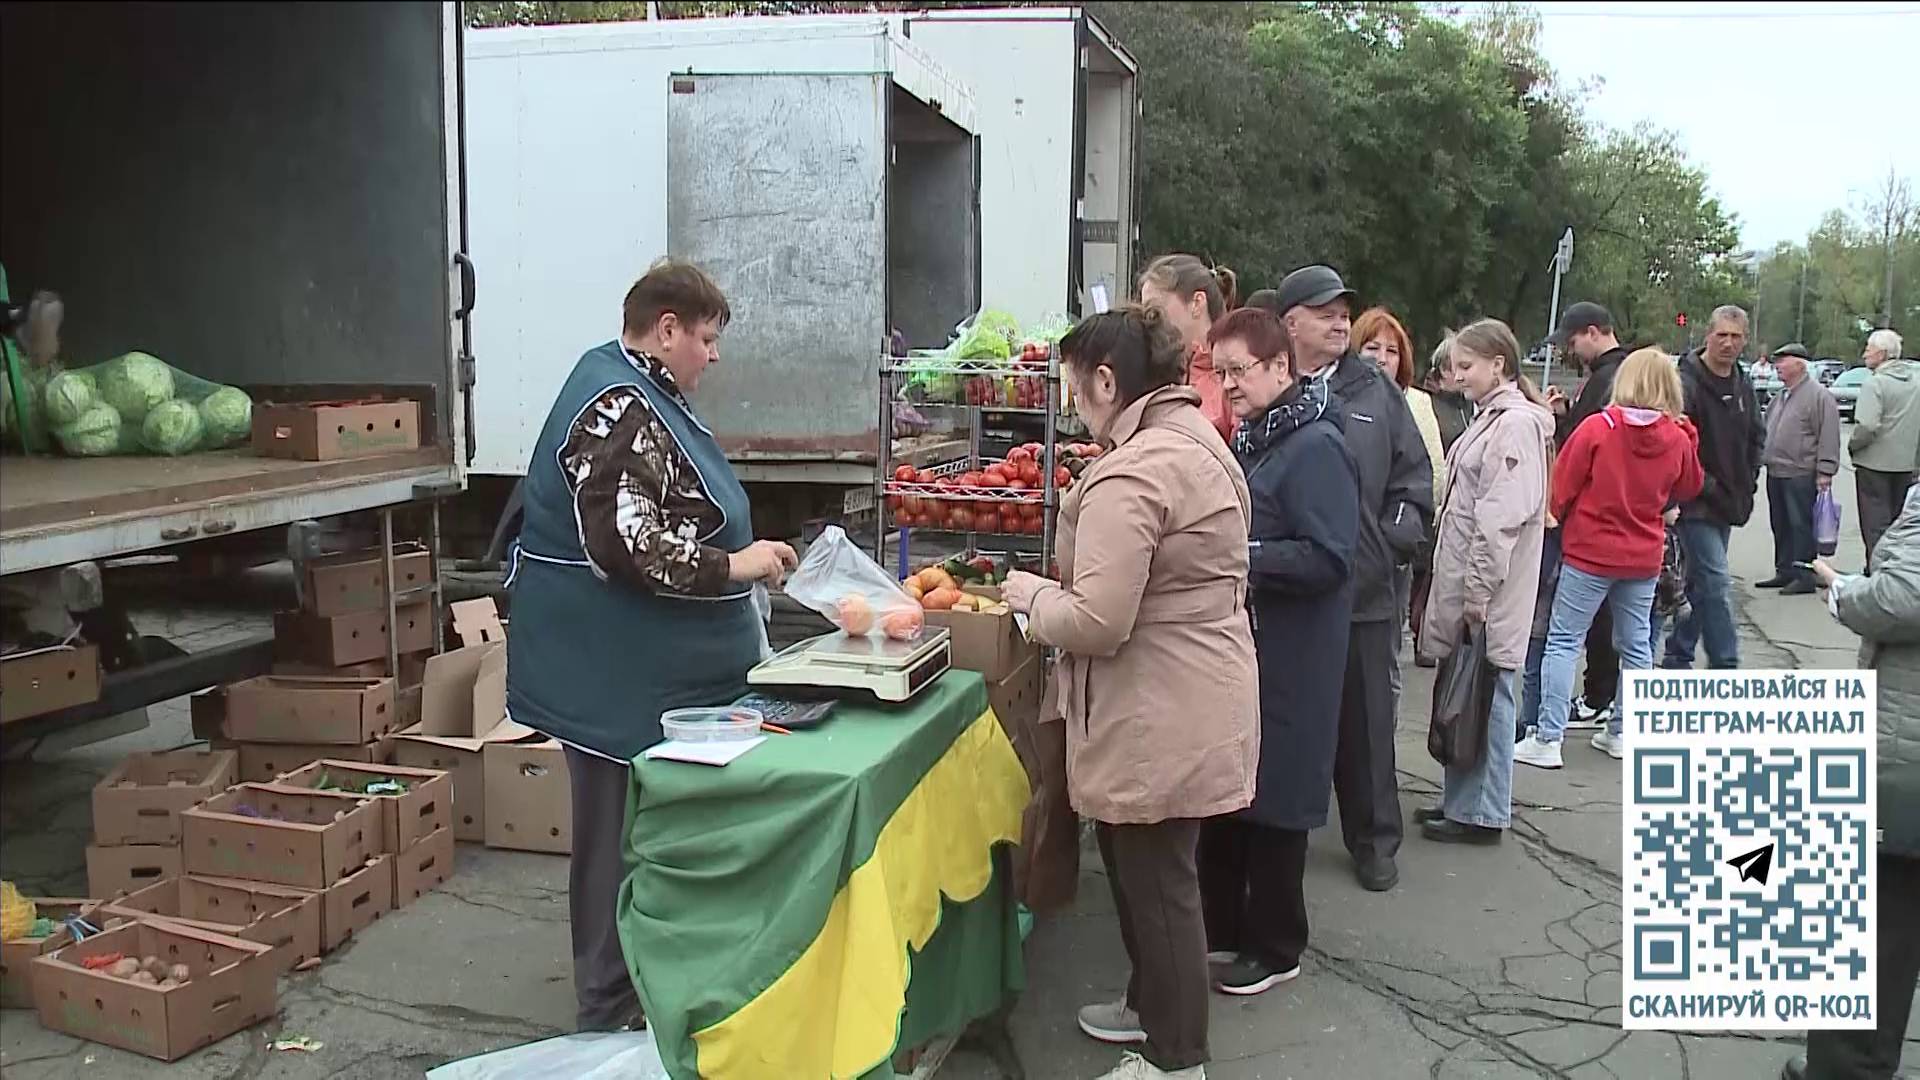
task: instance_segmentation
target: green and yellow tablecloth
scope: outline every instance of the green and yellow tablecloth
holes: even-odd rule
[[[1021,764],[992,711],[979,675],[955,670],[904,706],[888,708],[843,703],[819,729],[771,738],[725,768],[635,759],[626,826],[628,873],[620,894],[619,932],[631,973],[670,1076],[681,1078],[836,1078],[891,1075],[890,1056],[991,1012],[1024,983],[1006,846],[1017,842],[1029,788]]]

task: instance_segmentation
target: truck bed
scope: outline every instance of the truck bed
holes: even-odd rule
[[[89,459],[10,456],[0,460],[0,573],[11,574],[216,535],[284,525],[299,520],[396,504],[412,497],[415,484],[453,478],[454,472],[444,447],[430,448],[340,461],[312,462],[264,458],[241,449],[171,458],[138,456]]]

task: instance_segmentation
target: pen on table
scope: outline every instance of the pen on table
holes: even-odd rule
[[[761,730],[767,732],[784,735],[789,734],[793,734],[791,730],[782,726],[768,722],[763,721],[761,725]]]

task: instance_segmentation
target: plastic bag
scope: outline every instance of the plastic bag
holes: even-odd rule
[[[1470,622],[1462,632],[1461,642],[1451,655],[1442,662],[1435,681],[1427,746],[1430,756],[1443,765],[1467,770],[1478,763],[1487,745],[1487,726],[1491,711],[1497,674],[1486,658],[1486,624]]]
[[[650,1030],[602,1033],[580,1033],[547,1039],[452,1062],[426,1072],[427,1080],[519,1080],[530,1077],[566,1077],[570,1080],[669,1080]]]
[[[1815,538],[1819,556],[1832,557],[1837,549],[1841,529],[1842,513],[1838,500],[1834,498],[1830,488],[1819,491],[1814,502],[1812,514]]]
[[[69,455],[88,457],[139,454],[179,455],[223,448],[245,441],[250,433],[252,400],[241,390],[196,377],[149,354],[132,352],[106,362],[53,375],[40,386],[39,411],[51,424],[55,442]]]
[[[1690,614],[1690,605],[1686,593],[1686,581],[1688,569],[1684,548],[1676,531],[1670,527],[1666,529],[1662,564],[1656,585],[1653,613],[1656,617],[1683,620]]]
[[[789,597],[818,613],[851,636],[883,635],[896,640],[918,639],[924,627],[924,610],[886,571],[848,538],[840,526],[828,526],[809,548],[794,574],[788,580],[784,590]]]

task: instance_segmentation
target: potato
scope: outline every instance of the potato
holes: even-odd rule
[[[158,988],[164,990],[174,988],[181,984],[175,980],[170,979],[166,979],[158,982]]]
[[[131,977],[131,981],[137,984],[146,985],[157,986],[160,980],[156,978],[149,972],[143,970],[137,972]]]
[[[169,970],[169,966],[155,954],[142,958],[141,969],[155,976],[156,980],[165,978]]]
[[[836,606],[839,625],[849,636],[865,636],[873,630],[875,617],[873,609],[865,597],[859,594],[850,594],[838,599]]]
[[[123,979],[130,978],[141,970],[140,960],[132,957],[126,957],[114,963],[108,970],[108,974]]]
[[[191,980],[191,971],[185,963],[176,963],[169,968],[165,979],[178,983],[185,983]]]
[[[916,577],[911,577],[902,584],[908,594],[917,602],[925,596],[925,590]]]

